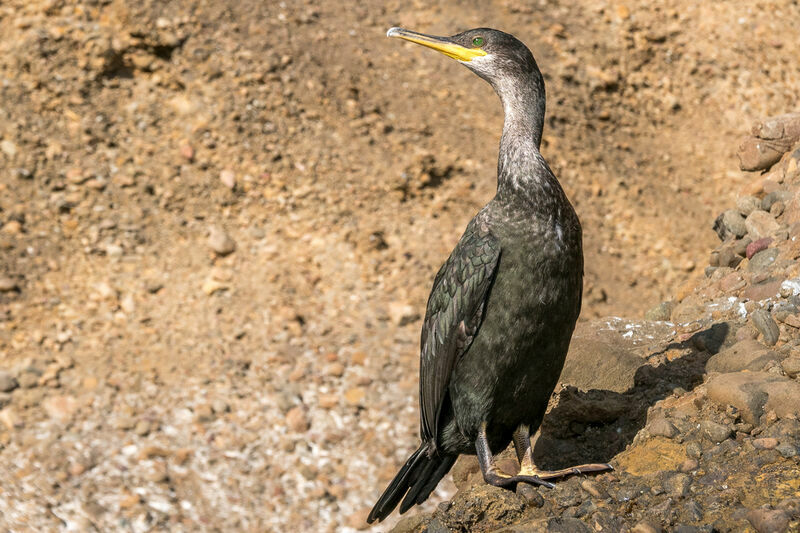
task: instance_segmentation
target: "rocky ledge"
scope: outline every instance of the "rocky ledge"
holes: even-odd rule
[[[592,477],[570,477],[550,489],[518,486],[516,493],[484,485],[475,457],[461,457],[452,474],[459,492],[433,512],[408,516],[396,525],[394,533],[492,531],[501,532],[636,532],[756,531],[762,533],[800,530],[800,274],[800,145],[785,146],[768,171],[748,184],[733,208],[719,215],[713,226],[723,242],[712,253],[704,275],[685,284],[671,302],[664,302],[647,313],[645,322],[614,318],[582,324],[576,332],[562,378],[536,442],[535,455],[540,468],[561,468],[585,462],[611,462],[616,471]],[[513,473],[519,466],[508,449],[500,457],[502,469]],[[786,115],[763,123],[782,123],[794,117],[800,127],[800,115]]]

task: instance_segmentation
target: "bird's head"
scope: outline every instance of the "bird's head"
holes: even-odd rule
[[[530,50],[520,41],[513,36],[504,32],[488,28],[476,28],[448,37],[433,36],[395,27],[387,31],[387,36],[400,38],[438,51],[458,61],[497,88],[503,80],[516,79],[540,73]]]

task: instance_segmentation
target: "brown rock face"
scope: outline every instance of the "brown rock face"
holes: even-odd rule
[[[720,405],[731,405],[737,408],[746,422],[753,424],[757,424],[762,415],[772,410],[780,417],[800,416],[800,383],[784,377],[763,372],[737,372],[723,374],[710,378],[707,384],[708,397]]]
[[[757,371],[762,370],[769,361],[775,360],[780,358],[779,354],[769,349],[762,344],[752,339],[747,339],[739,342],[727,349],[720,352],[709,359],[706,365],[706,369],[711,372],[719,372],[724,373],[745,370]]]

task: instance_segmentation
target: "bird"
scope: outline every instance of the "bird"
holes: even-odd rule
[[[461,454],[476,455],[486,484],[513,489],[519,482],[554,488],[551,479],[613,469],[606,463],[581,465],[554,471],[539,470],[533,462],[531,439],[541,424],[550,397],[558,381],[581,307],[583,271],[582,231],[578,216],[540,151],[545,114],[545,89],[543,77],[529,48],[511,34],[488,28],[476,28],[444,38],[393,27],[386,34],[430,48],[459,62],[491,85],[503,105],[504,121],[498,156],[496,194],[467,225],[464,233],[434,279],[422,327],[420,347],[420,443],[380,497],[368,516],[368,523],[385,520],[400,503],[400,514],[425,501]],[[499,470],[493,456],[512,442],[521,468],[514,476]]]

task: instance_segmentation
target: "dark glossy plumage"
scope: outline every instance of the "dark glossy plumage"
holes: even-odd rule
[[[539,152],[545,108],[543,79],[528,48],[511,35],[481,27],[444,39],[468,47],[480,35],[486,54],[462,63],[491,84],[503,102],[505,120],[498,162],[498,190],[494,198],[477,214],[434,280],[422,330],[420,376],[421,444],[383,494],[369,516],[369,521],[384,519],[402,499],[401,512],[426,499],[460,454],[476,454],[476,442],[486,442],[495,453],[506,447],[520,426],[536,432],[562,368],[574,326],[580,311],[583,265],[580,222],[559,184]],[[479,441],[484,430],[486,441]]]

